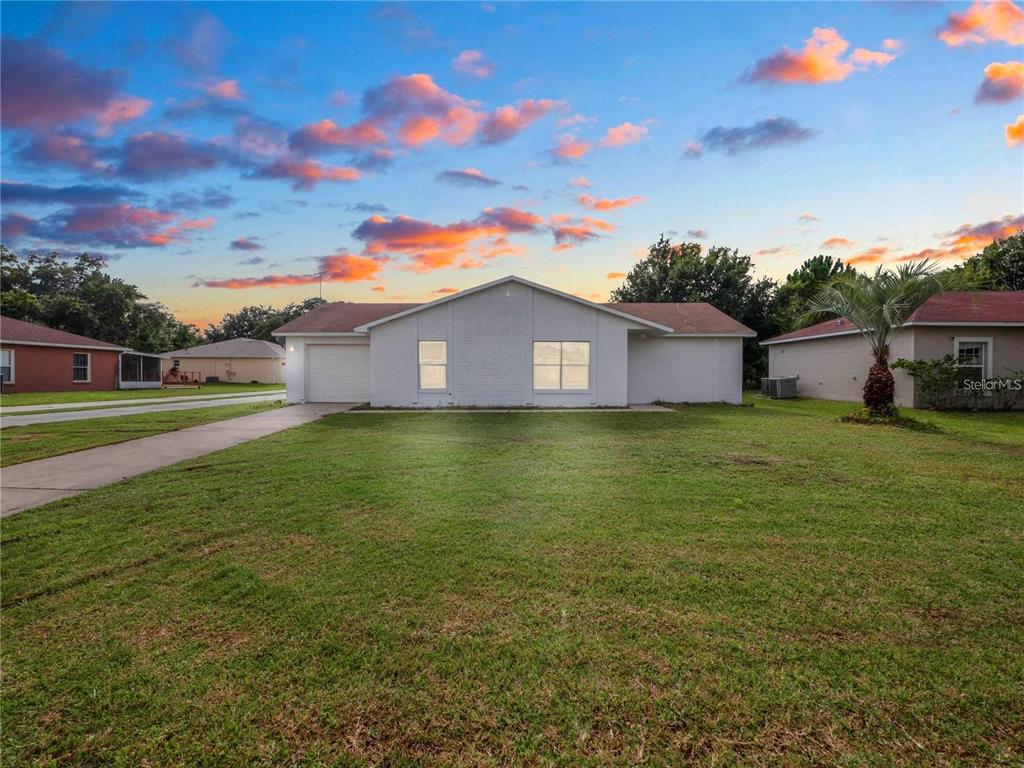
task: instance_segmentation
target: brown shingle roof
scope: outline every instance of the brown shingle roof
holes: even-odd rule
[[[304,314],[273,331],[274,335],[282,336],[290,334],[315,333],[349,333],[361,325],[419,306],[419,304],[385,303],[354,303],[338,302],[323,305]]]
[[[202,358],[227,357],[234,358],[259,358],[278,357],[283,358],[285,354],[284,349],[278,344],[263,340],[247,338],[237,338],[174,351],[166,354],[171,357]]]
[[[672,328],[675,333],[712,335],[733,334],[754,335],[753,331],[708,304],[700,303],[675,304],[671,303],[604,303],[605,307],[649,321]],[[417,304],[375,303],[334,303],[321,306],[274,330],[274,334],[279,336],[307,333],[336,333],[351,332],[362,325],[421,306]]]
[[[908,324],[959,323],[1024,324],[1024,292],[998,291],[950,291],[933,296],[909,317]],[[842,334],[858,330],[846,317],[822,322],[766,340],[763,344],[770,344],[787,341],[794,341],[807,338]]]
[[[125,347],[84,336],[55,329],[45,326],[0,315],[0,341],[13,344],[22,343],[37,345],[44,345],[91,348],[108,348],[112,350],[123,350]]]
[[[611,309],[672,328],[674,333],[681,334],[710,335],[738,335],[755,336],[755,332],[708,303],[669,303],[607,303],[603,305]]]

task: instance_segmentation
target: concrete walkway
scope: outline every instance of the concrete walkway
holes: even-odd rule
[[[0,473],[0,518],[53,501],[233,446],[315,420],[325,415],[348,410],[356,404],[303,404],[133,440],[6,467]]]
[[[196,398],[189,398],[185,401],[134,406],[115,407],[86,410],[66,411],[55,413],[38,413],[8,416],[0,416],[0,429],[10,427],[101,418],[105,418],[171,411],[185,410],[264,402],[284,399],[284,392],[276,392],[271,394],[259,393],[214,399],[195,402]]]
[[[2,410],[3,414],[8,415],[58,410],[81,410],[111,406],[129,406],[187,401],[198,401],[249,396],[277,394],[281,396],[285,395],[286,390],[282,389],[246,391],[234,393],[223,392],[219,394],[176,396],[131,399],[127,398],[99,401],[82,401],[18,406],[4,406]]]

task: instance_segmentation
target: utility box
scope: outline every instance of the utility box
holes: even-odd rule
[[[798,389],[797,385],[798,377],[793,376],[787,377],[772,377],[767,379],[767,394],[770,398],[777,399],[786,399],[798,397]],[[764,379],[762,386],[764,387]]]

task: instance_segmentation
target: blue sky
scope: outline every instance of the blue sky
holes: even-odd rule
[[[604,298],[658,235],[738,248],[753,257],[760,273],[779,278],[806,258],[824,251],[867,267],[926,254],[951,264],[1022,224],[1022,151],[1010,128],[1022,113],[1024,13],[1006,1],[995,5],[926,3],[751,3],[141,4],[4,3],[3,241],[19,249],[93,250],[109,255],[111,271],[139,285],[186,320],[204,324],[247,303],[281,304],[317,294],[314,272],[325,271],[324,296],[332,300],[426,300],[512,272],[590,298]],[[551,152],[558,146],[581,148],[574,158]],[[321,125],[314,141],[301,129]]]

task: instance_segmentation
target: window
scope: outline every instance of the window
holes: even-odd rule
[[[14,360],[14,350],[5,349],[0,351],[0,381],[5,383],[10,382],[14,382],[15,365]]]
[[[447,390],[447,377],[446,373],[447,359],[446,341],[420,341],[418,345],[419,383],[419,390]]]
[[[956,354],[957,364],[964,374],[964,378],[976,381],[981,381],[989,377],[991,340],[987,339],[956,339]]]
[[[533,378],[535,390],[589,390],[589,356],[590,342],[570,341],[535,341],[533,348]]]
[[[90,383],[90,355],[87,353],[74,353],[73,358],[72,382]]]

